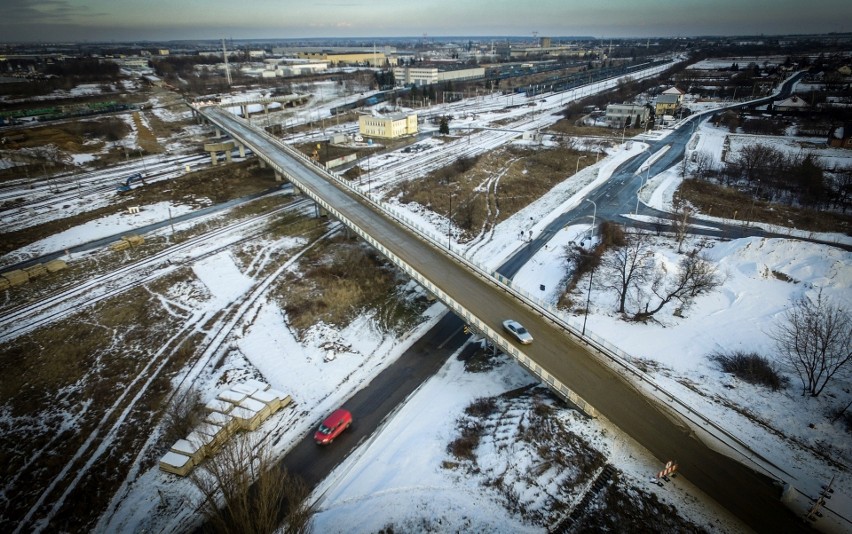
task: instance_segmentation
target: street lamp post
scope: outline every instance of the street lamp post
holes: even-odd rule
[[[575,174],[577,174],[579,168],[579,164],[580,160],[585,158],[587,156],[580,156],[577,158],[575,170]]]
[[[649,179],[651,165],[650,162],[646,168],[646,176],[643,180],[640,186],[639,190],[637,190],[637,196],[636,207],[634,211],[634,215],[638,214],[638,209],[641,189],[642,189]]]
[[[590,199],[586,199],[584,200],[593,204],[593,219],[591,229],[591,233],[590,237],[593,237],[594,233],[596,216],[596,203]]]
[[[451,194],[449,198],[448,221],[448,250],[451,251],[451,236],[452,214],[452,204],[453,194]]]
[[[589,311],[590,299],[590,294],[592,286],[592,282],[594,271],[594,267],[590,272],[590,278],[587,295],[587,300],[581,336],[584,337],[585,335],[586,324],[588,316]]]

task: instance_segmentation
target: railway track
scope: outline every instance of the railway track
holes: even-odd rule
[[[253,238],[261,232],[267,221],[279,214],[296,209],[309,209],[310,203],[307,199],[298,199],[292,203],[264,214],[248,218],[232,225],[203,234],[108,273],[94,277],[73,287],[33,302],[3,310],[0,319],[0,342],[6,342],[92,304],[117,295],[174,271],[180,264],[190,260],[194,261],[215,253],[233,244]],[[217,245],[202,253],[191,253],[195,249],[214,240]]]
[[[41,220],[55,219],[71,205],[83,203],[89,206],[108,195],[111,200],[116,193],[116,186],[130,175],[143,170],[133,167],[90,172],[47,179],[42,178],[16,181],[12,184],[0,188],[0,220],[7,231],[19,230],[36,224]],[[191,155],[150,163],[145,166],[145,182],[149,183],[170,180],[183,174],[186,164],[196,167],[209,165],[209,158],[202,155]]]
[[[40,532],[50,529],[50,522],[63,507],[80,482],[126,428],[131,414],[154,382],[171,363],[180,346],[203,329],[206,334],[198,349],[187,365],[189,372],[185,373],[175,392],[188,387],[201,372],[209,367],[232,331],[266,292],[277,277],[303,254],[321,240],[327,238],[339,229],[339,223],[323,235],[307,244],[283,265],[258,279],[242,297],[230,303],[223,309],[194,311],[186,310],[178,330],[152,352],[152,356],[135,376],[130,378],[122,393],[106,408],[95,426],[59,472],[44,489],[19,522],[14,532]],[[197,261],[257,236],[266,221],[282,212],[305,208],[309,202],[302,200],[263,215],[254,217],[225,229],[210,232],[164,251],[154,263],[160,266],[158,274],[150,272],[151,262],[141,261],[117,271],[118,275],[129,276],[134,272],[142,271],[142,276],[130,283],[109,287],[97,300],[117,295],[173,271],[161,265],[163,257],[185,254],[189,248],[202,247],[207,243],[214,242],[215,246],[204,249],[201,253],[186,257],[185,261]],[[50,452],[56,440],[52,440],[41,449],[32,452],[23,469],[12,479],[4,481],[3,493],[7,493],[27,470]],[[269,265],[275,244],[271,243],[258,254],[258,260],[250,265],[248,274],[256,276]],[[109,275],[97,278],[101,284],[109,283],[113,277]],[[77,310],[93,302],[75,302],[73,309]],[[137,463],[146,452],[142,449],[135,458]],[[228,234],[240,234],[239,239],[228,239]],[[146,443],[149,447],[153,442],[149,439]],[[58,296],[71,296],[66,292]]]

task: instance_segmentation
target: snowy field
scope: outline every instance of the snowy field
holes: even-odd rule
[[[741,382],[721,372],[707,357],[717,350],[746,350],[773,355],[767,332],[791,300],[822,287],[833,301],[849,304],[852,255],[834,248],[786,240],[745,239],[712,244],[707,253],[725,275],[725,284],[716,292],[701,298],[683,319],[666,314],[659,324],[641,325],[626,323],[613,314],[612,296],[594,286],[587,330],[623,349],[635,359],[652,363],[652,375],[708,416],[722,422],[754,448],[785,467],[808,492],[836,474],[835,487],[843,494],[852,489],[848,475],[831,469],[816,452],[828,446],[847,464],[850,459],[848,435],[823,421],[826,410],[848,401],[848,376],[833,384],[832,395],[803,401],[795,385],[777,394]],[[478,480],[441,467],[451,458],[447,450],[465,406],[478,397],[496,395],[531,382],[530,377],[511,361],[483,375],[466,373],[454,358],[433,378],[421,387],[383,428],[356,451],[314,494],[319,510],[313,526],[328,532],[372,532],[390,524],[401,530],[539,532],[547,530],[505,510],[499,495],[484,488]],[[323,414],[342,403],[363,381],[400,355],[407,341],[384,339],[372,330],[367,316],[342,331],[318,324],[301,344],[288,331],[285,317],[270,303],[259,305],[252,327],[232,343],[225,371],[231,377],[257,376],[298,399],[303,415],[296,420],[286,411],[261,427],[285,449],[303,436]],[[734,532],[745,528],[681,478],[661,488],[646,482],[661,466],[605,422],[568,419],[569,428],[584,436],[638,487],[677,507],[681,514],[711,531]],[[467,251],[468,256],[495,265],[521,245],[516,228],[533,217],[532,232],[539,232],[553,214],[578,203],[620,163],[645,147],[634,142],[629,150],[620,149],[500,225],[491,240]],[[565,276],[562,248],[589,233],[588,224],[564,228],[516,277],[514,282],[545,301],[556,302]],[[104,527],[150,528],[153,487],[176,501],[190,486],[154,469],[130,486]],[[643,195],[657,208],[668,208],[679,177],[675,169],[652,178]],[[217,284],[240,288],[242,277],[223,255],[204,268],[204,272],[233,273],[225,277],[200,276],[212,295],[218,295]],[[444,231],[440,216],[411,212],[406,215],[440,236]],[[761,425],[707,400],[719,396],[752,412]],[[662,240],[657,253],[675,262],[676,253]],[[501,462],[498,451],[483,452],[482,464]],[[156,527],[175,528],[184,518],[179,514]],[[206,377],[211,394],[222,381],[219,375]],[[419,331],[431,325],[442,306],[436,305]],[[796,283],[779,281],[771,271],[786,273]],[[364,509],[383,511],[364,518]],[[548,290],[539,295],[539,284]]]
[[[837,378],[825,396],[814,399],[800,397],[796,377],[786,371],[792,386],[778,393],[740,382],[722,372],[707,356],[721,350],[755,351],[771,358],[774,354],[769,332],[791,300],[822,290],[833,302],[852,307],[852,253],[791,239],[751,239],[711,242],[705,251],[726,279],[716,292],[700,297],[682,318],[668,312],[655,324],[624,323],[614,312],[613,296],[593,285],[587,330],[648,365],[650,375],[785,469],[796,487],[812,495],[834,475],[836,495],[830,505],[852,518],[852,479],[845,468],[833,467],[820,455],[828,450],[843,467],[852,462],[849,435],[837,425],[828,425],[825,413],[852,400],[849,374]],[[398,531],[545,532],[548,525],[532,522],[506,508],[500,495],[483,487],[481,479],[442,467],[451,457],[446,447],[458,434],[457,424],[469,402],[531,384],[532,378],[510,360],[485,373],[465,373],[462,363],[452,357],[435,376],[420,387],[382,428],[355,451],[312,495],[319,511],[312,524],[317,532],[374,532],[391,524]],[[244,310],[251,322],[228,339],[221,367],[195,375],[207,401],[226,384],[253,376],[292,396],[299,408],[280,411],[257,430],[282,454],[311,430],[326,413],[340,404],[403,353],[407,346],[437,321],[444,309],[439,303],[431,306],[419,326],[399,339],[380,334],[371,315],[361,316],[344,330],[316,324],[301,341],[288,328],[286,316],[273,301],[260,297]],[[745,528],[680,477],[661,488],[646,481],[662,466],[606,421],[581,419],[562,409],[556,417],[607,457],[629,483],[677,507],[681,514],[712,532],[737,532]],[[518,230],[538,234],[555,215],[580,204],[590,190],[605,181],[619,164],[644,150],[645,144],[633,142],[610,151],[610,155],[554,188],[550,193],[499,225],[489,238],[471,244],[453,243],[465,256],[490,268],[500,264],[522,245]],[[189,482],[153,469],[138,473],[139,459],[96,530],[180,532],[192,518],[193,490]],[[164,298],[201,317],[260,289],[250,274],[241,270],[231,253],[222,252],[193,263],[196,279],[171,288]],[[551,305],[559,298],[566,274],[562,251],[591,232],[588,223],[562,229],[515,277],[515,284]],[[164,219],[164,206],[147,206],[141,215],[102,219],[31,245],[32,251],[65,249],[86,236],[132,228],[145,217]],[[641,199],[657,209],[670,209],[671,195],[681,179],[677,166],[650,179]],[[506,97],[488,96],[482,102],[493,100],[493,111],[459,116],[453,128],[483,127],[498,118],[521,117],[527,110],[505,111]],[[446,220],[439,215],[392,203],[390,207],[435,235],[447,235]],[[720,155],[725,131],[702,124],[690,149]],[[294,254],[287,268],[294,266],[304,242],[288,238],[260,244],[266,249]],[[495,448],[480,451],[479,462],[492,468],[511,462],[514,456]],[[676,262],[678,257],[669,242],[660,238],[655,251],[661,261]],[[545,485],[522,495],[535,512],[534,491],[553,492]],[[336,103],[347,99],[329,87],[325,102]],[[396,155],[374,160],[374,170],[393,163]],[[717,400],[749,411],[754,417],[739,415]],[[437,142],[423,142],[423,152],[441,149]],[[785,274],[791,281],[781,281],[773,272]],[[440,112],[464,110],[446,105]],[[846,236],[826,236],[847,242]],[[550,96],[552,106],[562,98]]]

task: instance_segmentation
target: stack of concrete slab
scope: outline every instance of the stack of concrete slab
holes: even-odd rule
[[[181,454],[189,457],[192,461],[193,466],[199,464],[204,459],[205,455],[203,447],[197,444],[192,443],[192,441],[188,439],[180,439],[171,447],[170,452]]]
[[[48,261],[45,265],[47,271],[52,273],[67,269],[67,264],[65,261],[58,259]]]
[[[267,405],[250,397],[246,397],[236,406],[232,412],[233,417],[237,420],[242,428],[249,431],[255,430],[272,412]]]
[[[21,285],[28,282],[29,278],[28,274],[23,270],[14,270],[3,273],[2,276],[8,282],[9,286],[16,286]]]
[[[28,267],[26,267],[23,269],[27,274],[30,280],[44,275],[48,272],[45,266],[40,263],[38,263]]]
[[[292,402],[291,397],[273,389],[268,389],[266,390],[259,390],[249,396],[250,398],[264,403],[268,405],[272,413],[286,406]]]
[[[194,466],[192,459],[188,456],[171,451],[169,451],[160,459],[159,466],[161,470],[181,476],[187,476],[191,471]]]
[[[160,461],[160,468],[168,472],[185,476],[206,457],[215,453],[235,433],[240,430],[251,431],[256,429],[271,415],[292,402],[291,397],[271,388],[268,384],[251,379],[234,385],[218,393],[216,397],[205,404],[205,412],[203,422],[184,439],[178,440]]]

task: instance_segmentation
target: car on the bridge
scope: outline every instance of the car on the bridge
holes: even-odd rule
[[[314,439],[316,443],[322,445],[329,444],[347,428],[352,424],[352,416],[350,412],[341,408],[336,410],[323,421],[314,435]]]
[[[502,322],[505,330],[512,334],[521,344],[528,344],[532,343],[533,339],[531,335],[521,324],[513,320],[509,319]]]

